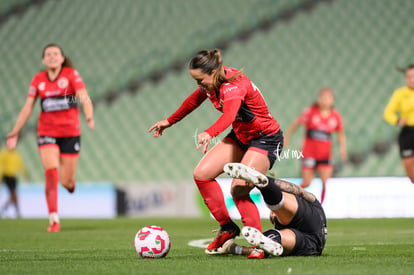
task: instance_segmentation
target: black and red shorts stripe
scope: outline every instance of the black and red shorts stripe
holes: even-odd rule
[[[225,138],[233,142],[244,152],[248,150],[254,150],[264,154],[268,157],[270,164],[269,170],[271,169],[283,150],[284,139],[282,130],[280,130],[274,134],[265,136],[265,135],[258,138],[252,140],[247,144],[242,143],[237,137],[233,129]]]
[[[62,155],[75,155],[79,154],[80,150],[80,136],[70,137],[60,137],[42,136],[38,136],[37,140],[39,149],[44,146],[48,146],[52,145],[58,147]]]

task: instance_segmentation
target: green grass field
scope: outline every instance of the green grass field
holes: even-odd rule
[[[248,260],[241,256],[207,256],[202,248],[187,246],[190,240],[211,238],[215,235],[210,231],[218,226],[212,219],[144,219],[120,218],[111,220],[62,220],[61,233],[46,233],[47,220],[14,220],[6,219],[0,220],[0,274],[258,274],[414,274],[414,219],[362,219],[328,220],[328,242],[322,257],[287,257],[258,260]],[[133,247],[133,241],[136,231],[141,227],[152,224],[164,227],[170,235],[172,242],[171,250],[165,259],[139,259]],[[271,227],[269,222],[263,221],[263,228]],[[245,243],[242,239],[237,240],[241,243]]]

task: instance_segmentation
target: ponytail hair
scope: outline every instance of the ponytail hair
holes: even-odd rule
[[[243,73],[243,69],[239,70],[236,74],[230,77],[226,77],[224,69],[221,55],[221,51],[218,49],[211,50],[213,51],[207,50],[202,50],[197,53],[191,60],[189,64],[189,69],[199,69],[206,74],[213,75],[214,89],[218,89],[222,83],[230,81],[235,81],[237,77]]]
[[[73,61],[72,63],[71,59],[66,56],[65,55],[62,48],[58,45],[54,43],[49,43],[51,44],[47,44],[43,49],[42,56],[42,58],[44,58],[46,49],[50,47],[58,47],[61,52],[62,56],[64,56],[64,62],[62,63],[62,67],[67,67],[74,68]]]

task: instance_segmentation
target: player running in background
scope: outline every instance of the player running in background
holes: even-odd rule
[[[401,87],[394,92],[384,111],[384,118],[390,125],[397,125],[401,127],[401,130],[398,139],[400,154],[406,173],[413,184],[414,182],[414,64],[413,64],[404,69],[399,69],[400,71],[405,73],[406,86]]]
[[[220,51],[216,49],[212,51],[204,50],[199,52],[190,60],[189,71],[192,77],[197,81],[198,87],[183,103],[180,108],[165,120],[159,121],[150,128],[149,132],[154,131],[155,138],[162,135],[164,130],[181,120],[199,106],[208,98],[217,110],[223,113],[213,125],[198,135],[198,149],[202,148],[203,153],[207,153],[198,164],[193,173],[194,179],[207,206],[214,217],[220,223],[220,229],[216,238],[207,247],[206,253],[214,253],[226,241],[239,235],[240,229],[230,218],[221,189],[215,178],[222,174],[224,165],[230,162],[241,162],[252,167],[265,174],[273,165],[283,146],[283,135],[279,125],[270,113],[258,88],[240,71],[223,65]],[[260,216],[256,206],[249,196],[249,192],[254,186],[239,179],[234,179],[231,188],[231,193],[236,206],[240,212],[242,221],[245,226],[251,226],[261,230]],[[226,137],[207,152],[211,139],[227,129],[232,124],[232,129]]]
[[[9,191],[9,198],[0,210],[0,218],[8,208],[10,204],[14,205],[17,217],[21,217],[21,215],[18,204],[18,198],[16,189],[18,182],[18,173],[22,173],[27,179],[28,175],[26,168],[20,155],[15,149],[3,149],[0,153],[0,175],[4,184],[8,187]]]
[[[60,226],[58,212],[58,181],[72,194],[75,189],[75,175],[78,157],[80,150],[80,123],[77,102],[81,102],[89,128],[94,130],[93,107],[84,84],[78,73],[73,67],[71,62],[64,54],[62,49],[57,44],[49,44],[43,49],[42,60],[47,69],[34,76],[29,89],[26,101],[20,112],[14,127],[7,137],[8,148],[15,148],[19,134],[30,116],[36,99],[40,97],[41,111],[38,123],[38,145],[40,157],[45,173],[45,192],[50,222],[48,232],[60,232]]]
[[[289,182],[268,177],[260,173],[249,167],[239,163],[229,163],[223,169],[230,177],[242,179],[253,184],[258,188],[262,195],[264,200],[271,212],[270,218],[272,223],[275,227],[267,231],[262,234],[259,230],[253,227],[244,227],[242,231],[243,237],[251,244],[256,247],[246,247],[235,244],[233,239],[227,241],[219,251],[221,253],[228,253],[238,255],[246,255],[248,259],[253,258],[264,258],[266,254],[277,256],[318,256],[322,254],[326,241],[327,232],[326,217],[323,208],[315,196],[296,185]]]
[[[285,141],[285,146],[289,146],[290,137],[300,125],[304,125],[306,137],[303,144],[302,175],[302,182],[301,187],[305,188],[310,185],[314,177],[314,171],[317,170],[321,179],[322,183],[321,203],[323,203],[325,196],[327,180],[332,176],[333,168],[331,162],[331,146],[332,148],[331,136],[333,132],[338,132],[339,149],[340,157],[344,162],[347,158],[346,139],[341,116],[339,112],[334,109],[334,96],[332,90],[328,88],[324,88],[320,90],[317,102],[303,111],[301,115],[290,125],[287,131]]]

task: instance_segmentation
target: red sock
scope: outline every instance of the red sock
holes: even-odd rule
[[[325,193],[326,189],[325,187],[322,188],[321,197],[321,205],[323,202],[325,197]]]
[[[248,226],[253,227],[261,231],[261,226],[260,215],[258,210],[255,204],[252,200],[249,195],[238,197],[233,199],[234,202],[239,211],[241,216],[241,220],[244,226]]]
[[[49,169],[45,171],[45,182],[46,180],[45,188],[45,192],[46,198],[49,214],[52,213],[57,213],[58,209],[57,201],[58,199],[58,183],[59,177],[58,170],[55,168],[51,169]]]
[[[231,222],[231,220],[227,209],[225,205],[224,197],[221,189],[217,181],[209,179],[210,180],[204,180],[194,179],[203,198],[206,205],[214,217],[219,223],[221,225],[223,225]]]

